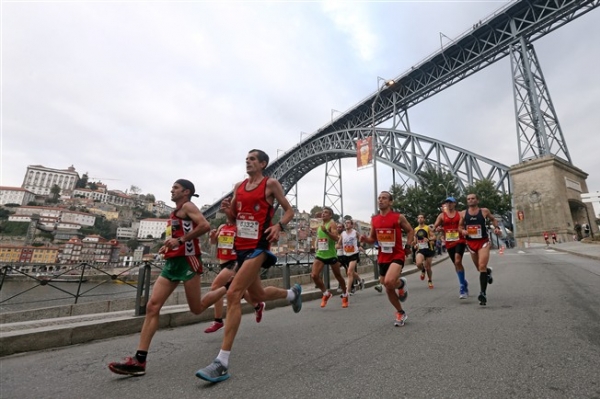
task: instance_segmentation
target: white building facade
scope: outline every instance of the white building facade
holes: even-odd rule
[[[14,204],[25,205],[35,200],[35,194],[32,192],[20,187],[8,187],[0,186],[0,205],[10,204]]]
[[[137,238],[148,238],[149,236],[153,238],[160,238],[166,230],[168,219],[150,218],[146,219],[139,220],[139,228]]]
[[[36,194],[37,195],[50,195],[50,191],[53,186],[56,185],[61,188],[61,195],[70,195],[80,177],[73,166],[70,167],[64,170],[58,169],[48,168],[41,165],[28,165],[22,186],[23,188]]]

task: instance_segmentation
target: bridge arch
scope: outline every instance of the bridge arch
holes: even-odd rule
[[[463,188],[479,180],[490,179],[496,181],[496,189],[503,192],[510,192],[508,171],[509,167],[454,145],[415,133],[389,128],[376,128],[377,143],[376,156],[378,162],[394,169],[415,182],[419,181],[418,173],[432,168],[450,173],[455,177],[460,187]],[[272,161],[265,171],[266,174],[279,180],[286,194],[294,185],[312,170],[332,160],[356,157],[356,140],[367,138],[374,133],[372,128],[354,128],[341,130],[313,136],[288,150],[280,157]],[[223,198],[231,196],[231,191],[204,211],[204,215],[209,218],[215,215]]]

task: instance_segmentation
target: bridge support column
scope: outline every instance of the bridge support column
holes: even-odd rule
[[[332,208],[334,212],[343,217],[342,179],[341,159],[337,159],[326,162],[323,206],[328,206]]]
[[[544,243],[543,232],[556,232],[558,240],[562,242],[573,240],[573,236],[576,232],[576,225],[589,224],[592,234],[598,234],[598,228],[595,223],[593,207],[581,201],[581,194],[589,192],[586,182],[588,174],[564,160],[554,156],[546,156],[512,166],[509,171],[513,188],[513,214],[523,216],[523,220],[518,220],[514,223],[515,237],[519,246],[527,246],[527,243]]]

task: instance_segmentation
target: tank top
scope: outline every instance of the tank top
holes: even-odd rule
[[[358,238],[356,230],[352,229],[349,233],[345,229],[342,233],[342,244],[343,254],[346,256],[350,256],[359,253]]]
[[[445,235],[446,248],[451,248],[457,245],[465,242],[465,240],[460,233],[459,230],[460,214],[456,210],[454,217],[449,217],[446,212],[443,212],[443,227]]]
[[[265,230],[271,226],[273,211],[273,206],[266,200],[266,190],[268,178],[265,176],[255,189],[248,191],[245,189],[249,179],[244,180],[239,186],[236,192],[236,207],[237,213],[236,218],[237,234],[235,244],[236,250],[263,249],[268,250],[270,247]]]
[[[466,240],[487,239],[488,236],[485,219],[480,208],[475,216],[470,214],[468,208],[464,216],[467,233]]]
[[[237,229],[235,225],[226,224],[221,227],[217,239],[217,258],[221,260],[233,260],[237,259],[237,255],[234,247],[236,232]]]
[[[330,238],[326,233],[322,231],[321,226],[317,230],[317,247],[316,256],[322,259],[328,259],[335,258],[337,252],[335,246],[335,241]],[[331,221],[325,224],[326,228],[329,229]]]
[[[415,235],[417,242],[418,249],[421,250],[426,249],[433,250],[433,243],[429,239],[429,228],[426,224],[423,227],[419,226],[415,227]]]
[[[378,263],[389,263],[395,260],[405,260],[405,254],[402,242],[402,230],[399,224],[399,220],[400,214],[392,211],[385,215],[378,214],[372,217],[372,227],[375,231],[378,245]]]
[[[167,239],[172,238],[180,238],[194,229],[197,225],[190,219],[183,219],[176,216],[176,214],[182,207],[176,209],[171,213],[167,223],[166,233],[165,235]],[[195,238],[188,241],[183,244],[167,250],[164,255],[164,259],[186,256],[196,256],[201,255],[201,251],[199,238]]]

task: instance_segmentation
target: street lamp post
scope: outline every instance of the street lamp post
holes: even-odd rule
[[[449,196],[448,191],[448,187],[451,183],[452,182],[448,182],[446,185],[440,184],[442,183],[438,184],[438,186],[443,188],[445,189],[446,197],[447,199]]]
[[[380,96],[381,92],[386,88],[391,86],[396,82],[392,80],[387,80],[378,76],[377,79],[377,93],[374,100],[371,105],[372,117],[372,129],[373,161],[374,183],[374,213],[377,214],[378,210],[378,198],[377,175],[377,137],[375,129],[375,105]],[[380,86],[380,81],[384,81],[384,84]]]

